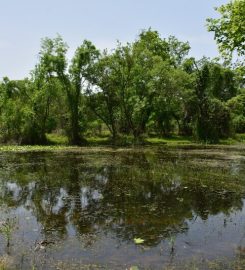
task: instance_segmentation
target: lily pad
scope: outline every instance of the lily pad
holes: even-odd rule
[[[140,244],[144,243],[145,240],[140,238],[134,238],[135,245],[136,244]]]

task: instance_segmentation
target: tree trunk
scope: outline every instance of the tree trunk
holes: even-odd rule
[[[69,135],[69,141],[71,145],[80,145],[78,146],[84,145],[87,143],[85,139],[80,135],[79,120],[78,106],[74,106],[75,104],[72,105],[75,107],[71,108],[69,109],[71,109],[70,114],[71,112],[71,123]]]

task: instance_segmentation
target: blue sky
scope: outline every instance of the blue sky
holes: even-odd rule
[[[38,53],[40,46],[40,40],[44,37],[55,37],[58,32],[70,46],[68,57],[71,57],[76,47],[81,44],[84,39],[90,39],[99,49],[108,48],[114,48],[117,39],[122,42],[133,41],[137,36],[141,29],[146,29],[151,27],[155,30],[158,30],[162,37],[167,37],[173,34],[181,40],[190,42],[192,48],[191,55],[199,58],[205,55],[209,57],[215,57],[217,54],[217,48],[212,33],[208,33],[205,26],[207,17],[214,17],[218,15],[212,8],[228,2],[228,0],[154,0],[58,0],[0,0],[0,7],[1,11],[0,20],[0,80],[3,76],[7,76],[13,79],[20,79],[28,76],[30,71],[34,66],[38,59]]]

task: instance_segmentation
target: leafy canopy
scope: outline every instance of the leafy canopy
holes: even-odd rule
[[[215,33],[215,40],[217,41],[219,49],[222,55],[231,59],[233,53],[236,52],[238,56],[245,57],[245,0],[234,0],[225,5],[221,6],[215,9],[220,13],[221,17],[215,19],[211,18],[207,18],[208,26],[208,30]]]

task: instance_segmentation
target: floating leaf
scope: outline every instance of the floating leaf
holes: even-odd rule
[[[140,269],[136,266],[132,266],[132,268],[131,266],[129,270],[138,270]]]
[[[135,245],[136,244],[140,244],[144,243],[145,240],[140,238],[134,238]]]

